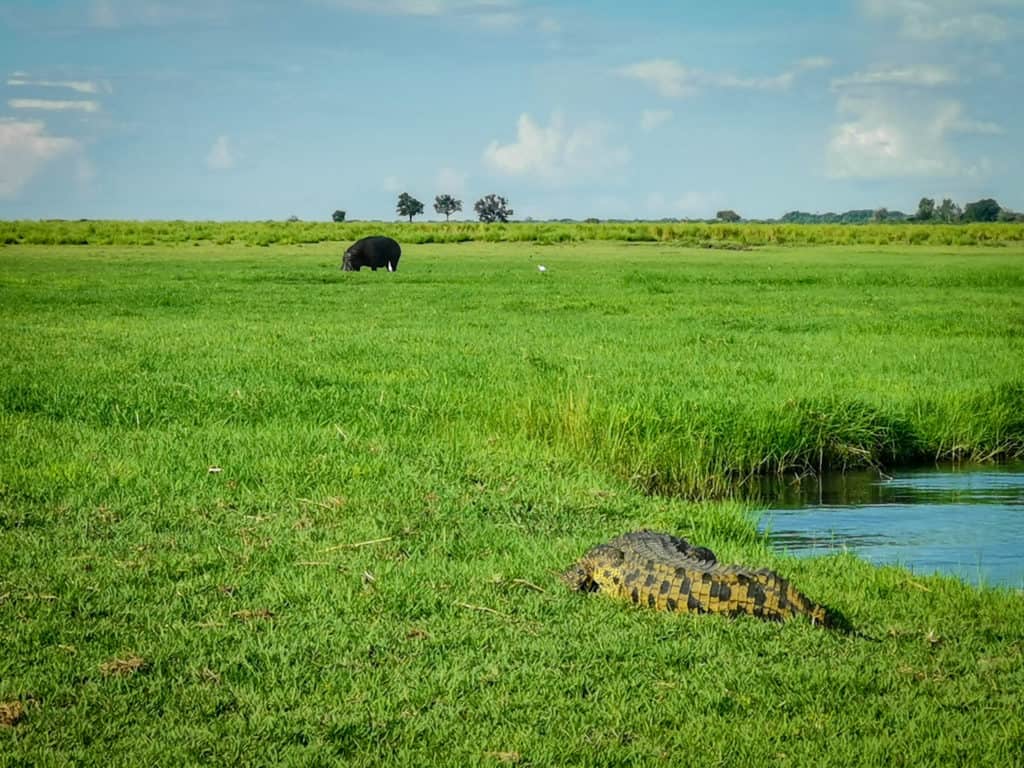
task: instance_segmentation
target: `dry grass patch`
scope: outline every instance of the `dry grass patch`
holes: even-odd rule
[[[266,608],[254,610],[243,610],[232,612],[231,616],[241,621],[268,620],[272,619],[274,614]]]
[[[146,661],[141,657],[133,655],[123,659],[117,658],[111,660],[100,665],[100,669],[103,674],[109,676],[130,676],[143,669],[146,665]]]
[[[0,702],[0,727],[12,727],[18,724],[25,716],[25,710],[23,705],[20,701],[16,701]]]

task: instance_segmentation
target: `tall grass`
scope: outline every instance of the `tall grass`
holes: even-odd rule
[[[938,462],[1018,460],[1024,457],[1024,428],[1019,415],[1024,404],[1020,381],[927,404],[928,416],[917,423],[911,419],[919,404],[883,407],[852,398],[823,396],[816,400],[789,401],[775,406],[682,402],[664,410],[642,399],[632,403],[608,402],[587,391],[569,390],[557,396],[541,395],[520,405],[511,418],[529,435],[586,461],[610,468],[648,492],[702,498],[742,494],[748,482],[765,475],[804,475],[869,468],[879,469]]]
[[[590,223],[526,222],[486,224],[472,222],[412,223],[360,221],[346,223],[265,221],[261,222],[126,221],[0,221],[0,244],[83,245],[138,245],[204,243],[258,246],[346,242],[371,234],[384,234],[410,244],[473,242],[525,242],[545,244],[598,241],[665,242],[701,247],[747,247],[777,245],[941,245],[972,246],[1024,242],[1024,223],[1004,223],[955,225],[924,224],[805,225],[801,224],[620,222]]]

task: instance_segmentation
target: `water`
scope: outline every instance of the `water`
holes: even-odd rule
[[[942,572],[976,584],[1024,589],[1024,464],[1006,466],[948,468],[900,472],[890,478],[876,473],[851,473],[801,481],[799,485],[776,484],[762,488],[761,496],[771,500],[758,525],[777,546],[799,556],[820,555],[846,549],[875,564],[900,564],[918,573]]]

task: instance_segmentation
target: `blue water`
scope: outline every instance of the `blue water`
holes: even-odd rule
[[[874,473],[846,474],[792,484],[781,484],[761,492],[769,501],[758,525],[777,546],[797,556],[826,554],[846,549],[875,564],[899,564],[923,575],[938,572],[954,575],[973,584],[1024,589],[1024,464],[1011,466],[937,469],[901,472],[889,477]]]

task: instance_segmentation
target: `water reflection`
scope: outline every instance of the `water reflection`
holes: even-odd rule
[[[874,563],[898,563],[920,573],[947,572],[974,583],[1024,588],[1024,465],[978,468],[964,467],[902,472],[890,478],[876,473],[850,473],[788,483],[764,484],[758,491],[767,508],[759,523],[776,545],[796,555],[819,555],[845,548]]]

